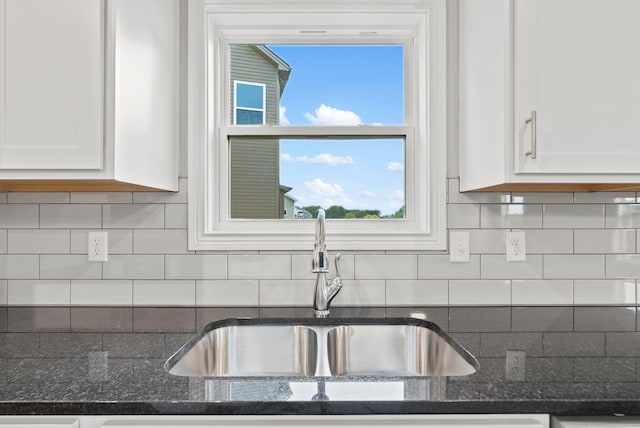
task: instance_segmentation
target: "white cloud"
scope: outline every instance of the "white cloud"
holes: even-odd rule
[[[403,171],[404,167],[403,164],[402,164],[398,162],[388,162],[387,165],[387,169],[390,171],[396,172],[397,171]]]
[[[316,164],[320,164],[333,166],[340,165],[348,165],[353,164],[353,159],[349,156],[336,156],[329,153],[323,153],[310,157],[305,155],[305,156],[292,157],[289,153],[284,153],[281,155],[281,159],[286,162],[305,163]]]
[[[365,190],[358,193],[362,196],[369,198],[376,198],[377,196],[377,194],[373,192],[368,190]]]
[[[353,202],[346,194],[343,188],[340,184],[335,184],[327,183],[318,178],[311,181],[305,181],[304,183],[308,190],[312,191],[312,195],[309,199],[322,206],[343,205],[351,204]]]
[[[387,195],[387,198],[394,201],[404,201],[404,192],[401,190],[397,190],[391,193],[392,194]]]
[[[307,112],[304,116],[312,125],[358,125],[362,124],[360,117],[354,112],[345,110],[341,110],[322,104],[315,111],[315,115]]]
[[[282,125],[289,125],[290,123],[287,117],[286,116],[286,110],[287,110],[285,106],[280,105],[279,108],[279,124]]]

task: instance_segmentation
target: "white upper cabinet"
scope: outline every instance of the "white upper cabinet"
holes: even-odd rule
[[[635,18],[640,14],[640,2],[635,0],[531,0],[460,0],[460,170],[461,190],[555,190],[580,191],[633,188],[634,183],[640,183],[640,57],[637,53],[640,30]]]
[[[180,123],[180,0],[0,0],[0,190],[37,190],[178,190],[178,150]]]
[[[0,169],[100,169],[103,165],[102,149],[103,145],[102,121],[103,109],[103,62],[104,54],[103,27],[104,17],[102,0],[1,0],[0,5],[0,20],[4,29],[0,34],[0,52],[3,67],[0,67],[0,90],[5,102],[0,104]]]

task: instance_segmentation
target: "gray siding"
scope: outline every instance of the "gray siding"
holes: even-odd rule
[[[235,139],[229,144],[230,168],[231,218],[281,218],[283,214],[281,207],[279,181],[279,141],[266,139]],[[250,45],[232,45],[230,53],[231,75],[230,87],[231,98],[229,107],[233,117],[234,95],[233,81],[237,80],[266,84],[266,109],[265,116],[267,124],[277,124],[279,115],[279,87],[277,67]]]

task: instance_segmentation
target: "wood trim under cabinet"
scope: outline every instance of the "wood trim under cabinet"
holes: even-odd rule
[[[0,191],[15,192],[129,192],[133,191],[144,192],[166,192],[167,190],[149,187],[112,180],[0,180]]]
[[[476,189],[471,190],[467,192],[602,192],[606,191],[631,192],[636,192],[640,191],[640,183],[507,183],[503,184]]]

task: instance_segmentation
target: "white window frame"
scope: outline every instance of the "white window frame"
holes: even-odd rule
[[[245,81],[239,80],[234,80],[234,99],[233,122],[235,124],[237,124],[237,113],[238,107],[242,110],[249,111],[257,111],[262,112],[262,124],[266,123],[266,84]],[[261,87],[262,91],[262,108],[260,109],[244,107],[239,107],[237,102],[238,100],[238,84]]]
[[[347,220],[327,219],[327,240],[331,250],[445,250],[446,244],[446,0],[189,0],[189,78],[188,87],[189,189],[189,249],[194,250],[307,250],[313,245],[314,220],[250,220],[229,218],[228,137],[277,135],[285,137],[312,136],[405,137],[405,219]],[[232,125],[228,103],[230,86],[227,79],[228,43],[291,43],[293,37],[304,43],[405,43],[405,122],[402,126],[314,127],[287,126]]]

